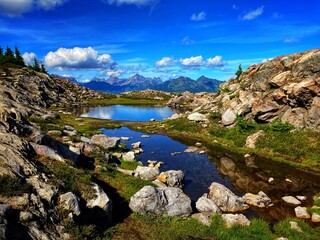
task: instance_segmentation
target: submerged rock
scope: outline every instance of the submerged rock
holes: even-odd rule
[[[243,198],[247,204],[262,208],[270,206],[272,204],[271,201],[271,200],[264,192],[260,191],[257,195],[249,193],[246,193],[243,197]]]
[[[192,213],[191,202],[190,198],[185,194],[184,194],[182,190],[178,188],[169,187],[163,188],[157,188],[150,186],[145,186],[133,196],[131,197],[130,201],[129,206],[134,212],[145,213],[151,213],[159,215],[167,215],[172,217],[175,216],[188,217]]]
[[[292,196],[284,196],[286,197],[282,197],[282,200],[286,203],[290,205],[295,205],[293,206],[301,205],[301,202],[299,200]]]

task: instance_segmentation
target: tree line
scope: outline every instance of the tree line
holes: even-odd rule
[[[18,48],[16,46],[14,51],[9,47],[7,46],[5,52],[1,46],[0,47],[0,65],[12,65],[16,66],[25,67],[26,65],[22,56]],[[33,59],[33,63],[32,65],[28,65],[28,67],[36,71],[40,72],[47,73],[47,72],[43,63],[40,63],[39,65],[39,61],[35,58]]]

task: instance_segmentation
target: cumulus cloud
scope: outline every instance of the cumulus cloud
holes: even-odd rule
[[[32,10],[33,8],[37,8],[47,10],[53,9],[54,8],[65,3],[68,0],[0,0],[0,11],[2,15],[5,15],[11,17],[15,17]]]
[[[190,19],[192,21],[204,21],[206,19],[206,15],[207,15],[203,10],[202,12],[195,14],[192,15]]]
[[[182,66],[190,68],[198,68],[204,65],[203,57],[202,56],[198,56],[194,57],[193,56],[189,58],[181,59],[180,61],[182,65]]]
[[[176,62],[173,58],[169,57],[163,57],[161,60],[157,61],[155,65],[157,66],[155,67],[164,67],[173,66],[177,63]]]
[[[208,58],[206,64],[207,62],[207,66],[210,67],[224,66],[226,63],[226,62],[222,60],[222,56],[216,56],[213,58]]]
[[[24,60],[24,63],[27,65],[33,65],[34,61],[34,58],[37,58],[36,54],[32,52],[31,53],[25,52],[22,56]]]
[[[112,59],[112,58],[109,54],[105,54],[99,55],[99,53],[91,47],[83,48],[76,47],[71,49],[64,48],[60,48],[54,52],[49,52],[45,57],[45,62],[46,66],[50,68],[65,69],[97,69],[101,68],[112,69],[116,64]]]
[[[242,20],[251,20],[255,19],[261,15],[262,15],[264,10],[264,6],[262,6],[254,10],[248,12],[241,17]]]
[[[114,4],[118,5],[122,5],[127,4],[125,5],[130,5],[145,6],[154,4],[158,1],[156,0],[102,0],[102,1],[107,3],[111,5]]]
[[[226,62],[222,60],[222,56],[216,56],[212,58],[208,58],[207,60],[204,60],[202,56],[197,56],[195,57],[191,56],[193,57],[182,59],[180,59],[180,61],[183,67],[197,69],[201,67],[221,67],[225,65],[226,63]]]

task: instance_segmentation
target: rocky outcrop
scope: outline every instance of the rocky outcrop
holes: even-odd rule
[[[167,103],[172,106],[185,106],[194,110],[209,113],[215,112],[221,114],[221,123],[225,126],[232,126],[235,122],[237,116],[242,116],[247,120],[255,121],[261,123],[267,123],[278,119],[284,122],[287,122],[299,129],[307,128],[320,130],[320,49],[315,49],[309,51],[278,57],[259,64],[252,65],[240,75],[238,79],[231,79],[227,82],[220,85],[220,90],[218,94],[205,93],[197,94],[185,93],[181,96],[172,99]]]
[[[134,212],[145,213],[151,213],[159,215],[176,216],[187,217],[192,213],[191,202],[190,198],[184,194],[182,190],[178,188],[167,187],[163,188],[155,188],[151,186],[145,186],[139,191],[131,197],[129,206]]]
[[[179,170],[171,170],[164,172],[160,173],[160,174],[158,178],[161,182],[166,184],[166,186],[170,187],[174,187],[183,188],[184,184],[184,175],[183,171]]]

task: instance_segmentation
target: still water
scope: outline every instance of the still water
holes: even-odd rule
[[[132,150],[131,143],[141,141],[144,152],[137,156],[137,160],[147,166],[147,160],[154,160],[161,161],[165,163],[160,169],[160,171],[173,170],[182,170],[185,175],[185,184],[184,191],[193,201],[197,201],[199,197],[208,192],[208,188],[212,182],[218,182],[224,185],[241,197],[248,192],[256,194],[260,191],[264,191],[272,200],[275,206],[267,209],[252,208],[246,215],[250,217],[260,217],[271,222],[288,217],[294,216],[294,208],[283,203],[281,199],[283,196],[290,195],[295,196],[300,195],[304,195],[309,198],[303,205],[311,204],[312,195],[320,191],[320,176],[300,171],[292,167],[254,156],[247,158],[233,153],[229,153],[217,147],[208,146],[206,154],[190,153],[185,153],[184,150],[190,146],[194,146],[196,142],[189,139],[179,139],[175,140],[167,136],[156,134],[149,134],[150,138],[141,138],[146,133],[130,130],[129,128],[124,127],[116,129],[102,129],[107,136],[124,137],[130,137],[130,141],[124,142],[128,148]],[[271,176],[274,180],[271,184],[269,181]],[[178,154],[171,154],[181,152]]]
[[[115,105],[111,105],[113,106],[98,107],[86,109],[80,116],[82,117],[86,117],[102,119],[118,120],[131,121],[150,121],[150,119],[161,120],[171,117],[175,112],[166,106],[162,106],[158,107],[154,106],[151,107],[147,106],[137,106]]]

